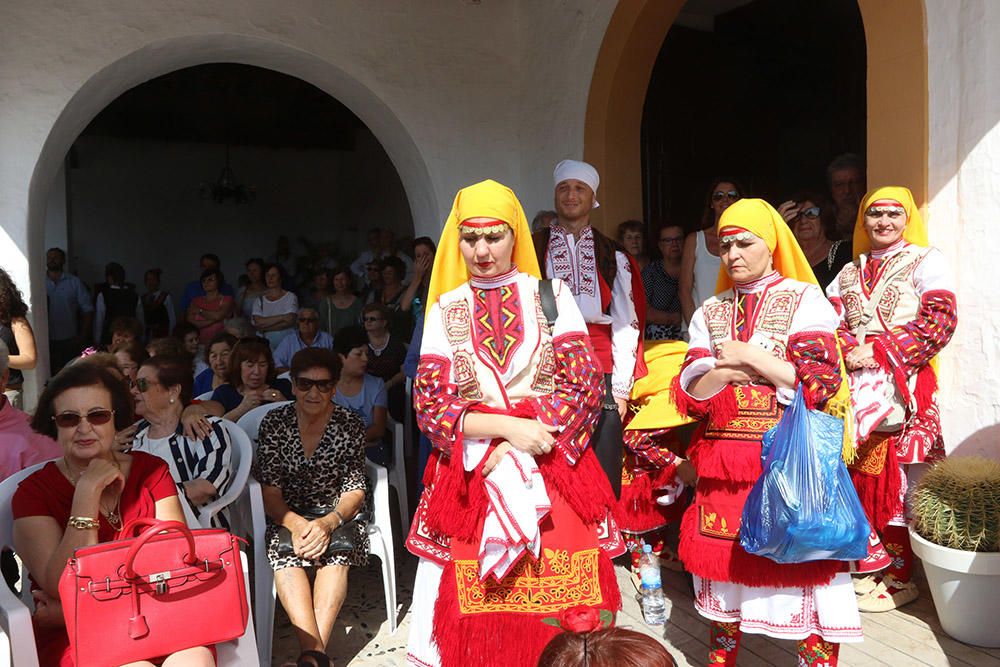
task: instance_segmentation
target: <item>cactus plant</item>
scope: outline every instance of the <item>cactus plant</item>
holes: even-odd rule
[[[918,484],[912,497],[913,528],[922,537],[941,546],[965,551],[1000,552],[1000,462],[980,457],[954,457],[941,462],[930,469]]]

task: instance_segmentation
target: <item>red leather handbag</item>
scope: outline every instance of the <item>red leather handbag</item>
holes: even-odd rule
[[[238,538],[221,529],[190,529],[182,522],[141,519],[127,525],[122,534],[129,535],[136,528],[144,528],[139,536],[77,549],[61,575],[59,589],[74,665],[91,667],[109,667],[163,656],[191,647],[208,646],[243,636],[247,625],[248,610]]]

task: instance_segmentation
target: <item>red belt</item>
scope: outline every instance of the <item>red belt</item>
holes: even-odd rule
[[[605,324],[587,323],[588,332],[597,360],[601,367],[603,373],[607,374],[613,372],[612,337],[612,330],[610,324]]]

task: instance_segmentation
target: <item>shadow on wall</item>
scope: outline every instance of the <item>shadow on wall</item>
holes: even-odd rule
[[[982,456],[1000,461],[1000,424],[994,424],[977,431],[964,440],[950,452],[948,456]]]

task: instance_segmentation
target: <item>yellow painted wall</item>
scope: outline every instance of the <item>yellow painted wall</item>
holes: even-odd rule
[[[596,211],[592,222],[605,232],[613,233],[618,221],[642,218],[641,126],[642,112],[652,70],[666,35],[683,5],[685,0],[620,0],[604,37],[591,83],[585,128],[585,158],[597,168],[601,176],[601,208]],[[925,204],[927,193],[928,127],[926,19],[922,0],[858,0],[866,32],[868,72],[868,115],[867,140],[868,182],[870,186],[890,184],[910,186],[918,203]]]

